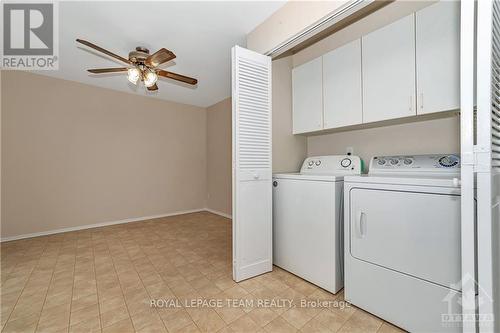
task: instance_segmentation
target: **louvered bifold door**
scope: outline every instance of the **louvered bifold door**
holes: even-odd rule
[[[500,236],[500,75],[500,2],[492,0],[477,1],[477,117],[477,128],[476,132],[477,142],[475,148],[475,170],[477,182],[477,258],[478,302],[479,315],[478,326],[480,332],[500,332],[500,248],[499,244]]]
[[[232,134],[233,152],[233,265],[233,278],[237,282],[272,270],[272,197],[271,114],[271,58],[240,47],[236,46],[232,50],[232,118],[233,130]]]

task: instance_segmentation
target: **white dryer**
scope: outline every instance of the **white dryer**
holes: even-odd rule
[[[458,155],[389,156],[372,158],[368,175],[346,177],[344,190],[345,206],[345,300],[411,332],[461,332],[461,323],[454,320],[461,312],[459,301],[461,286],[461,265],[460,190],[459,186],[460,168],[460,159]]]
[[[273,175],[273,252],[274,264],[312,283],[333,293],[338,292],[343,286],[343,232],[342,228],[343,216],[343,180],[345,175],[361,174],[362,162],[359,157],[347,155],[335,156],[319,156],[306,158],[299,173],[277,174]]]

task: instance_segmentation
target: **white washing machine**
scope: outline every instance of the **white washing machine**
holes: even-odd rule
[[[372,158],[368,175],[346,177],[344,190],[345,206],[345,300],[411,332],[461,332],[461,323],[449,316],[461,314],[459,302],[461,286],[461,267],[460,190],[459,186],[460,168],[460,159],[458,155],[441,155],[391,156]]]
[[[361,159],[357,156],[339,155],[335,156],[319,156],[306,158],[299,173],[277,174],[273,175],[273,250],[274,264],[316,285],[333,293],[338,292],[343,286],[343,232],[342,228],[343,214],[342,208],[343,186],[344,175],[360,174],[362,169]]]

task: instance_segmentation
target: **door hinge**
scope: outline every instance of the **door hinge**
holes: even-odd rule
[[[473,165],[474,171],[476,173],[491,172],[491,166],[492,168],[491,159],[491,152],[490,148],[484,146],[474,145],[473,149],[472,158],[472,163],[470,164],[468,163],[464,165]]]

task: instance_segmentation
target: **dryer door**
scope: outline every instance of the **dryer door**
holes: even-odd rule
[[[402,272],[447,287],[453,284],[458,283],[454,289],[460,290],[459,282],[461,277],[460,262],[460,195],[452,195],[355,188],[350,191],[350,223],[349,228],[351,243],[350,250],[353,257],[397,271]]]

